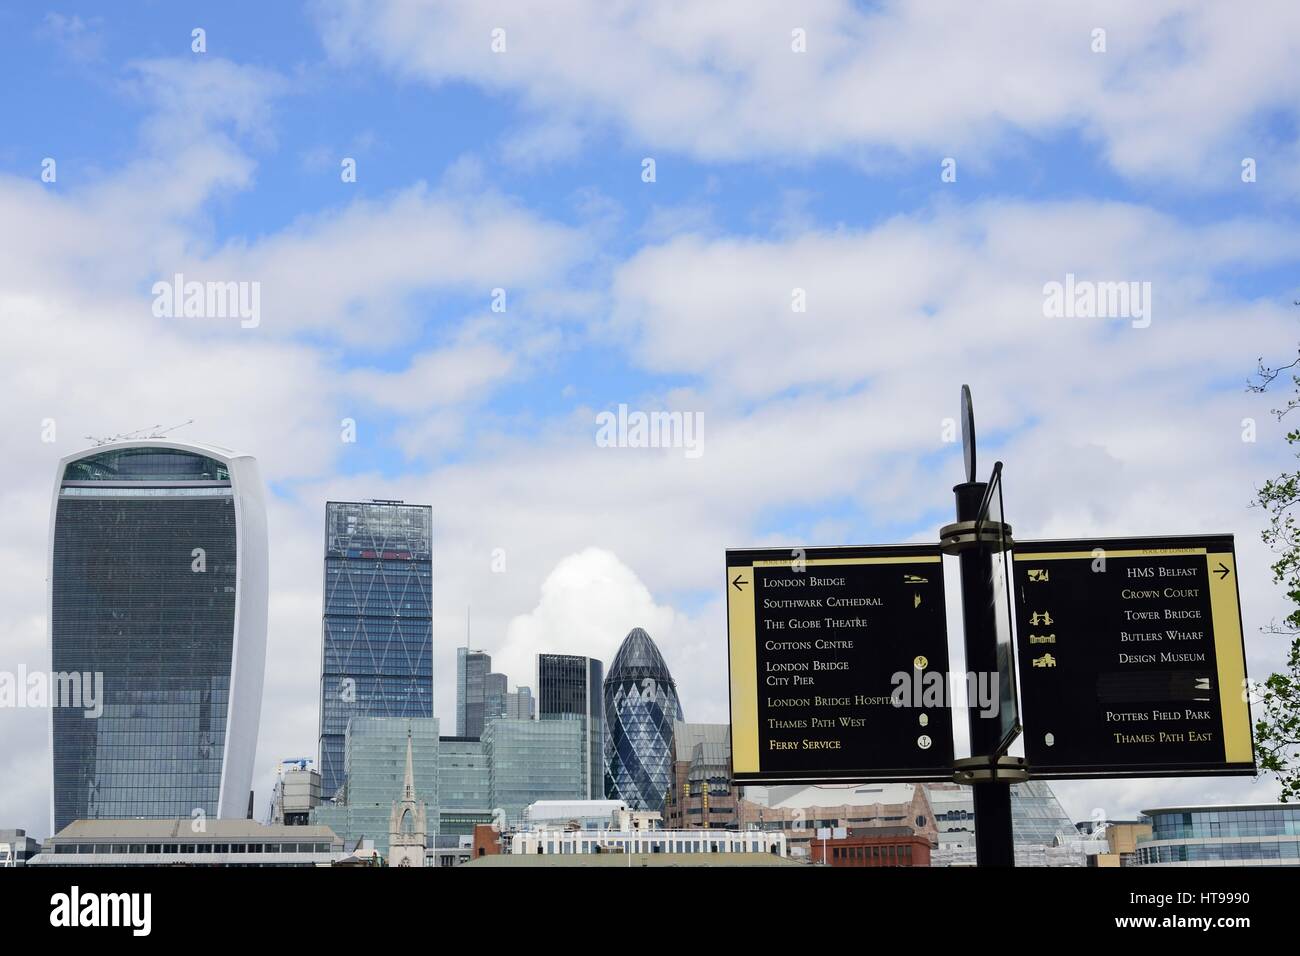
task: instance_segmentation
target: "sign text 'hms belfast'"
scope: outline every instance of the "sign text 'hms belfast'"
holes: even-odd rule
[[[1026,725],[1025,754],[1033,777],[1154,776],[1197,774],[1251,774],[1255,773],[1233,540],[1231,535],[1217,536],[1018,542],[1014,574],[1022,700]]]

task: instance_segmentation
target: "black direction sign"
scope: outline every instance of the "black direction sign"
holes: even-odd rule
[[[1026,757],[1032,777],[1163,776],[1198,774],[1253,774],[1255,770],[1233,540],[1232,535],[1016,542],[1014,580]]]
[[[952,724],[946,682],[949,669],[941,556],[937,546],[888,546],[767,550],[733,550],[726,552],[733,775],[739,783],[793,783],[951,780],[953,756]]]

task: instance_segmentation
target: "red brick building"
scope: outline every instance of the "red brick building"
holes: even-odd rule
[[[474,828],[472,858],[476,859],[483,856],[502,854],[501,833],[492,824],[476,824]]]
[[[929,839],[901,828],[892,833],[881,832],[882,827],[874,830],[852,830],[845,837],[825,840],[813,839],[811,845],[811,858],[814,863],[826,862],[835,867],[930,866],[931,846]]]

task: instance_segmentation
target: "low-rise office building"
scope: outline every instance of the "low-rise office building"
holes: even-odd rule
[[[2,829],[0,833],[0,868],[6,868],[23,866],[41,850],[40,842],[26,835],[26,831],[22,829]]]
[[[719,854],[770,854],[782,857],[788,855],[785,834],[779,831],[746,830],[662,829],[660,812],[632,810],[619,800],[606,819],[587,817],[583,826],[568,813],[560,813],[551,824],[533,826],[504,835],[511,855],[537,854],[583,855],[604,853],[664,855]],[[546,817],[547,807],[535,805],[528,810],[534,820]],[[598,801],[586,801],[584,812],[595,813]]]
[[[610,869],[716,867],[723,868],[801,866],[798,862],[770,853],[754,852],[684,853],[655,853],[649,853],[527,854],[492,855],[476,858],[467,865],[477,868],[559,868],[606,868]]]
[[[604,853],[685,855],[700,854],[767,854],[783,857],[787,855],[785,835],[780,832],[717,830],[614,830],[571,830],[554,828],[515,832],[510,838],[510,854],[535,854],[579,855]]]
[[[1142,812],[1141,822],[1151,826],[1150,837],[1140,837],[1136,843],[1132,866],[1300,866],[1300,806],[1277,804],[1250,804],[1217,806],[1180,806],[1150,809]]]
[[[44,843],[41,853],[27,861],[32,866],[327,866],[344,856],[343,840],[326,826],[263,825],[250,820],[208,819],[201,821],[185,818],[162,820],[76,820]]]

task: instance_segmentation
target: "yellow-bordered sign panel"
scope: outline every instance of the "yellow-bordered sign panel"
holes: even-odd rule
[[[1033,777],[1154,776],[1256,773],[1234,544],[1232,535],[1188,537],[1092,539],[1016,542],[1014,577],[1026,759]]]
[[[948,657],[941,555],[936,545],[871,547],[729,550],[726,567],[733,775],[738,782],[771,783],[951,780],[953,749],[950,703],[943,694]]]

